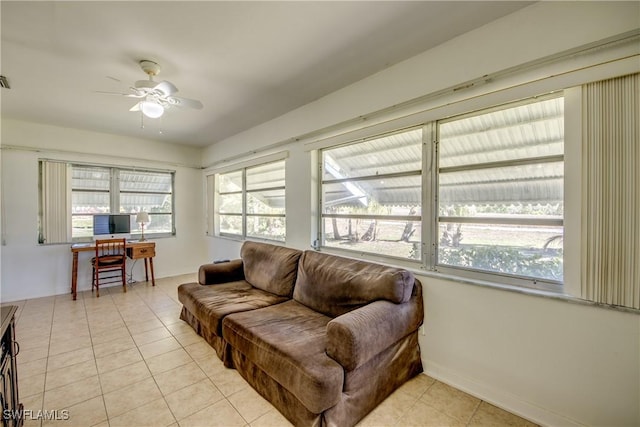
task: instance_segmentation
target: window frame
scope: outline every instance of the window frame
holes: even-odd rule
[[[245,240],[249,239],[270,242],[286,243],[286,158],[279,158],[277,159],[253,164],[238,168],[234,168],[213,174],[214,195],[213,200],[214,236],[238,240]],[[248,200],[251,193],[263,192],[266,191],[282,191],[285,199],[284,208],[284,213],[280,214],[254,213],[248,213]],[[247,171],[250,170],[270,165],[282,162],[283,181],[283,185],[279,186],[274,186],[254,188],[248,189],[247,176]],[[248,227],[247,223],[249,218],[282,218],[284,225],[284,234],[282,239],[271,238],[262,236],[250,235],[248,231]],[[220,196],[236,195],[241,194],[241,212],[220,212]],[[221,175],[233,174],[240,172],[242,184],[240,190],[228,191],[220,192],[220,185]],[[233,233],[221,231],[220,222],[222,216],[241,217],[241,233]]]
[[[366,255],[409,267],[417,265],[420,269],[476,281],[495,283],[499,285],[512,285],[557,293],[563,291],[565,278],[560,281],[488,271],[438,264],[440,214],[438,197],[440,173],[438,151],[440,124],[474,116],[557,98],[565,98],[564,89],[540,95],[529,96],[519,100],[510,101],[450,116],[434,117],[425,122],[410,127],[380,133],[350,141],[318,148],[318,219],[317,224],[318,240],[314,247],[319,250],[341,252],[351,255],[355,254]],[[323,177],[323,152],[341,146],[360,143],[420,127],[423,131],[422,175],[422,213],[421,217],[422,239],[422,252],[420,260],[373,253],[358,249],[336,248],[325,244],[326,233],[323,220],[331,215],[324,214],[323,193],[323,185],[327,182]],[[562,155],[544,156],[534,160],[530,159],[511,162],[515,164],[527,164],[566,161],[566,143]],[[523,224],[538,222],[562,227],[564,236],[564,225],[567,213],[563,210],[562,219],[536,220],[523,220]],[[563,251],[562,257],[564,261],[566,257]],[[563,182],[567,179],[563,174]]]
[[[419,267],[424,261],[424,227],[425,203],[424,192],[421,188],[421,215],[385,215],[363,214],[333,214],[324,212],[324,185],[351,182],[411,177],[420,176],[421,187],[424,187],[424,181],[425,151],[427,130],[431,129],[427,125],[420,124],[405,128],[374,135],[354,141],[319,149],[318,162],[318,213],[317,218],[318,236],[317,243],[313,246],[320,249],[349,253],[358,253],[362,254],[379,255],[384,258]],[[367,175],[346,178],[324,179],[324,152],[341,147],[363,143],[413,131],[421,129],[421,169],[394,173]],[[420,242],[418,246],[420,248],[418,252],[419,258],[408,258],[390,255],[382,255],[378,253],[365,250],[354,250],[335,247],[326,245],[325,219],[345,219],[384,220],[399,221],[410,221],[419,223],[421,227]]]
[[[92,190],[84,189],[74,190],[73,185],[71,183],[70,194],[73,200],[73,192],[86,192],[105,193],[109,194],[109,211],[104,213],[120,214],[128,212],[120,212],[121,204],[121,194],[165,194],[171,196],[171,211],[166,213],[158,213],[148,212],[151,217],[158,215],[168,215],[171,219],[171,232],[149,232],[145,226],[145,238],[154,238],[171,237],[176,235],[175,216],[175,171],[110,165],[95,164],[76,162],[67,162],[71,167],[71,181],[73,174],[73,169],[78,167],[87,168],[101,169],[108,172],[109,176],[109,185],[108,190]],[[134,191],[127,190],[123,191],[120,184],[120,172],[123,171],[134,173],[139,172],[144,173],[163,174],[170,175],[171,179],[171,188],[170,192]],[[71,231],[71,243],[78,243],[89,242],[93,240],[92,236],[73,237],[73,231]],[[73,225],[73,216],[92,216],[98,213],[93,213],[73,214],[73,202],[70,203],[72,208],[69,216]],[[131,229],[131,238],[134,239],[142,235],[142,231]]]

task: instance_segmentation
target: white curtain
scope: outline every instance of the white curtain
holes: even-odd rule
[[[582,298],[597,302],[640,309],[640,73],[613,79],[588,84],[583,87],[583,170],[584,177],[582,213],[583,217],[582,284]]]
[[[43,243],[48,244],[59,243],[63,243],[71,241],[71,180],[70,165],[62,162],[48,161],[41,161],[41,199],[42,221],[41,227]]]

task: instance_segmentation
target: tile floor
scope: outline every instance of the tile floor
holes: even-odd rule
[[[177,299],[176,285],[197,280],[194,274],[156,280],[156,288],[145,282],[130,285],[126,294],[119,286],[103,289],[98,299],[90,291],[79,293],[77,301],[72,301],[70,294],[10,303],[19,306],[16,319],[17,339],[20,345],[18,368],[20,396],[28,415],[24,426],[155,426],[267,426],[274,427],[291,425],[280,413],[250,387],[237,372],[224,367],[208,344],[179,319],[180,305]],[[400,388],[362,421],[359,426],[473,426],[534,425],[527,421],[424,375],[420,375]]]

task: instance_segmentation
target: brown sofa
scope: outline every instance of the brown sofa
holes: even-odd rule
[[[423,306],[421,284],[406,270],[309,251],[303,252],[279,246],[247,241],[242,247],[240,260],[201,266],[198,283],[182,284],[177,291],[183,306],[181,317],[212,345],[227,367],[234,368],[264,397],[295,425],[316,426],[353,426],[403,383],[422,371],[417,331],[423,320]]]

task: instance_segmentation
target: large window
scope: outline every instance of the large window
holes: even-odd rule
[[[547,283],[553,287],[563,281],[564,102],[561,96],[537,99],[428,123],[421,127],[321,151],[321,246],[399,258],[421,263],[423,268],[508,283],[521,280]]]
[[[70,193],[70,202],[66,212],[60,215],[58,220],[54,223],[41,220],[40,242],[48,243],[89,240],[93,235],[93,215],[105,213],[131,214],[131,230],[133,236],[141,233],[140,224],[135,222],[136,213],[143,211],[149,213],[150,221],[145,227],[145,235],[150,237],[175,234],[174,225],[174,207],[173,202],[174,172],[144,170],[66,163],[67,167],[59,169],[55,176],[41,174],[41,217],[46,218],[57,206],[48,200],[65,199]],[[63,229],[67,227],[64,216],[70,216],[70,232],[63,233],[56,239],[46,238],[47,232],[46,227]],[[58,185],[52,192],[46,181],[55,181],[51,178],[61,181],[67,180],[68,185]],[[41,161],[41,169],[45,171],[48,161]]]
[[[563,214],[564,150],[563,98],[554,98],[456,118],[439,123],[438,163],[437,266],[441,268],[446,266],[560,282],[563,278]]]
[[[422,128],[380,137],[367,141],[322,151],[322,189],[321,193],[322,219],[322,244],[329,247],[349,249],[417,260],[421,259],[421,232],[422,198],[421,194],[422,146]]]
[[[285,240],[286,231],[285,216],[285,161],[278,161],[215,175],[216,194],[215,201],[215,211],[216,235],[241,238],[252,238],[281,241]]]

